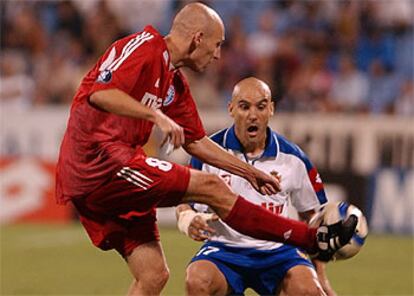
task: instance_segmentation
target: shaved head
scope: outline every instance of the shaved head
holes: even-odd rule
[[[219,27],[224,28],[223,22],[218,14],[214,10],[207,6],[203,4],[198,2],[194,2],[187,5],[182,8],[178,13],[174,19],[171,30],[171,33],[174,33],[191,35],[191,34],[201,30],[207,33],[212,29]]]
[[[232,98],[228,106],[228,110],[234,121],[235,132],[243,147],[245,152],[253,156],[262,153],[265,146],[267,134],[267,128],[270,118],[273,114],[274,108],[272,100],[270,87],[263,81],[254,77],[249,77],[238,82],[235,86],[233,90]]]
[[[237,83],[234,88],[233,91],[232,96],[232,100],[234,100],[242,98],[250,95],[257,96],[271,100],[271,91],[268,85],[263,81],[254,77],[251,77],[244,79]]]
[[[165,38],[168,50],[171,55],[171,61],[175,68],[183,67],[187,67],[197,72],[203,72],[212,61],[220,58],[221,52],[221,46],[224,41],[225,35],[224,25],[219,15],[211,8],[199,2],[195,2],[187,5],[179,11],[174,19],[170,32]]]

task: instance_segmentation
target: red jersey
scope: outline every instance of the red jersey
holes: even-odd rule
[[[154,109],[160,109],[184,129],[186,140],[193,141],[206,136],[187,82],[179,70],[175,70],[171,67],[170,56],[164,39],[153,27],[147,26],[144,31],[128,36],[113,43],[82,81],[73,101],[69,119],[63,141],[61,145],[56,177],[56,196],[58,203],[63,203],[72,198],[89,194],[110,179],[122,166],[135,155],[148,140],[153,126],[152,122],[120,116],[98,109],[90,104],[89,97],[95,91],[114,88],[120,89],[142,103]]]

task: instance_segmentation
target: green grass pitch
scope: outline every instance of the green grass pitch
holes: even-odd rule
[[[131,279],[126,266],[116,252],[103,252],[93,247],[79,225],[75,224],[67,226],[24,225],[1,227],[1,246],[0,295],[125,295]],[[338,295],[414,295],[413,283],[414,255],[413,250],[414,242],[413,237],[370,235],[363,249],[356,257],[346,261],[331,263],[327,267],[329,278]],[[200,245],[188,239],[174,229],[162,228],[161,233],[163,246],[165,250],[171,273],[170,279],[162,295],[184,295],[184,272],[187,263]],[[247,295],[255,295],[250,289]]]

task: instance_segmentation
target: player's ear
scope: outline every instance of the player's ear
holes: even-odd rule
[[[272,99],[270,103],[270,108],[271,116],[273,116],[274,115],[275,103]]]
[[[189,54],[191,54],[198,48],[201,43],[203,36],[203,32],[201,31],[196,31],[198,32],[194,33],[193,38],[192,37],[191,42],[189,48]]]
[[[234,107],[232,102],[231,100],[228,104],[227,109],[228,109],[228,113],[229,113],[231,117],[235,117],[233,115],[233,111]]]
[[[204,36],[204,33],[201,31],[197,31],[194,35],[193,40],[196,47],[198,47],[201,43]]]

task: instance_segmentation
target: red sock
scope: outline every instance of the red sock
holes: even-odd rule
[[[240,196],[239,196],[236,202],[228,216],[224,220],[229,226],[242,233],[255,238],[291,244],[300,247],[312,252],[316,250],[316,228],[309,228],[306,223],[290,219],[276,215],[265,209],[257,205],[252,204]]]

